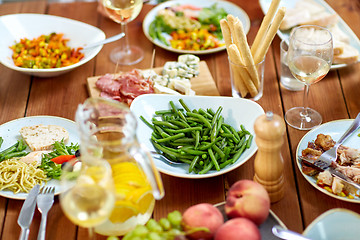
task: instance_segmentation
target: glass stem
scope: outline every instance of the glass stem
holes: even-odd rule
[[[130,55],[130,51],[131,52],[129,43],[128,34],[127,23],[122,23],[121,26],[121,33],[122,31],[125,35],[122,41],[120,42],[122,42],[122,46],[121,46],[123,50],[126,54],[126,55]]]
[[[303,97],[303,110],[301,114],[303,118],[306,118],[308,115],[308,103],[309,87],[311,85],[305,84],[304,92]]]
[[[92,240],[96,240],[96,236],[94,232],[94,228],[93,227],[89,227],[88,229],[89,239]]]

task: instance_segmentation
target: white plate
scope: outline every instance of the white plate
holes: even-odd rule
[[[303,233],[307,237],[315,240],[350,240],[359,239],[360,233],[360,216],[358,213],[345,209],[340,208],[336,208],[327,211],[318,217],[307,227]]]
[[[303,149],[307,148],[308,142],[314,141],[319,133],[330,135],[334,141],[337,141],[342,135],[349,127],[353,121],[353,119],[345,119],[343,120],[338,120],[329,122],[321,125],[314,129],[310,131],[302,138],[297,147],[296,153],[297,161],[297,165],[300,171],[307,181],[313,186],[320,191],[334,198],[344,201],[356,203],[360,203],[360,198],[356,196],[353,200],[346,197],[342,197],[331,193],[317,185],[316,182],[316,178],[302,173],[301,160],[297,157],[300,156]],[[360,139],[358,135],[360,131],[357,131],[346,140],[343,145],[354,148],[359,148]]]
[[[69,139],[68,144],[73,143],[79,143],[79,140],[77,126],[75,122],[64,118],[51,116],[30,116],[32,117],[27,117],[16,119],[0,125],[0,135],[4,141],[0,149],[5,149],[16,143],[16,141],[21,139],[21,136],[19,132],[20,129],[25,126],[30,126],[39,124],[50,125],[56,125],[64,127],[68,131],[69,135]],[[21,193],[15,194],[11,191],[7,190],[2,190],[4,191],[0,191],[0,196],[13,199],[18,199],[22,200],[26,198],[28,194],[26,193]],[[55,186],[55,195],[60,194],[60,181],[53,179],[47,182],[47,186]],[[30,151],[29,147],[26,149]]]
[[[245,34],[247,34],[250,28],[250,21],[248,16],[245,11],[235,4],[227,1],[221,0],[173,0],[171,1],[167,1],[153,8],[146,16],[143,22],[143,31],[145,35],[151,42],[160,47],[169,51],[184,54],[207,54],[216,52],[224,50],[225,46],[220,47],[212,49],[195,51],[189,50],[178,50],[166,45],[162,43],[157,39],[152,39],[149,33],[149,27],[151,23],[155,18],[159,10],[163,9],[166,7],[172,6],[178,4],[184,5],[189,4],[200,7],[209,7],[216,3],[218,8],[223,8],[227,13],[231,14],[240,19],[244,27]],[[220,42],[224,42],[223,40]]]
[[[360,41],[353,31],[351,29],[339,15],[338,25],[341,30],[350,38],[350,45],[356,48],[360,53]],[[289,0],[287,1],[281,1],[280,3],[280,7],[283,6],[287,8],[294,8],[295,4],[301,0]],[[264,14],[266,14],[268,10],[271,3],[271,0],[259,0],[260,5]],[[325,1],[321,0],[314,0],[316,3],[324,7],[326,11],[332,14],[336,13]],[[277,33],[282,40],[286,40],[289,38],[290,32],[291,30],[284,31],[278,30]],[[348,64],[334,64],[331,66],[331,70],[333,70],[343,68],[348,66]],[[360,62],[360,58],[359,57],[358,62]]]
[[[224,118],[224,122],[231,125],[237,130],[240,128],[240,124],[243,124],[244,126],[254,137],[250,148],[246,150],[234,164],[227,166],[219,171],[212,170],[205,174],[188,173],[189,166],[187,165],[176,166],[170,165],[154,158],[155,164],[160,172],[173,176],[184,178],[190,178],[195,179],[213,177],[226,173],[244,164],[248,159],[252,157],[257,150],[256,142],[254,141],[255,135],[253,127],[256,118],[265,113],[259,104],[251,100],[228,97],[190,96],[180,95],[182,96],[155,94],[146,94],[135,98],[130,108],[138,120],[137,135],[139,142],[145,146],[148,150],[155,151],[150,139],[152,131],[139,117],[142,116],[147,120],[151,122],[154,112],[158,110],[165,110],[170,108],[169,103],[170,100],[174,102],[176,106],[180,108],[181,106],[178,100],[182,98],[187,105],[192,109],[204,108],[202,109],[212,108],[215,112],[219,106],[223,107],[222,115]]]
[[[83,51],[85,56],[79,62],[69,66],[59,68],[47,69],[35,69],[16,67],[12,59],[12,51],[9,47],[20,41],[21,38],[26,38],[31,39],[36,38],[44,34],[47,35],[54,32],[57,33],[63,33],[65,38],[69,39],[67,45],[72,48],[82,47],[88,44],[100,41],[105,39],[105,35],[103,31],[91,25],[78,21],[56,16],[39,14],[13,14],[9,15],[4,15],[0,17],[0,62],[7,67],[16,71],[40,77],[50,77],[60,75],[72,70],[77,67],[82,65],[94,58],[102,48],[102,45]]]

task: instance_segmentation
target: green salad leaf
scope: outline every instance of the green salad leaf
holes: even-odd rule
[[[217,7],[217,3],[216,3],[209,7],[204,7],[200,12],[198,18],[199,21],[203,26],[205,29],[206,25],[212,25],[216,26],[216,30],[213,32],[217,37],[217,38],[221,39],[223,38],[221,32],[220,24],[220,20],[226,18],[228,14],[224,9],[225,8],[219,8]]]
[[[57,164],[50,160],[61,155],[75,155],[75,152],[79,149],[79,145],[77,144],[72,143],[68,146],[66,146],[63,140],[59,142],[58,141],[53,144],[53,151],[47,154],[44,154],[41,161],[41,166],[40,164],[39,168],[43,169],[47,176],[48,177],[54,179],[60,179],[61,173],[61,164]]]

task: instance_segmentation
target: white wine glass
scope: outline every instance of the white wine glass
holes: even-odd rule
[[[142,8],[143,4],[143,0],[100,0],[104,8],[105,13],[109,16],[112,20],[121,25],[121,32],[125,33],[125,37],[121,40],[121,46],[115,48],[111,51],[110,56],[111,61],[117,64],[122,65],[132,65],[137,63],[142,60],[144,55],[143,50],[139,47],[134,45],[130,45],[127,32],[127,23],[135,19],[139,14]]]
[[[313,25],[304,25],[296,28],[292,31],[290,36],[288,53],[287,57],[289,69],[295,78],[305,84],[303,99],[303,107],[295,107],[288,110],[285,114],[285,119],[288,125],[300,130],[308,130],[322,123],[322,117],[318,112],[308,107],[308,94],[310,85],[319,81],[325,77],[329,71],[332,63],[333,55],[333,42],[331,33],[325,28]]]
[[[107,220],[113,209],[115,201],[115,194],[110,165],[106,161],[96,160],[79,163],[77,160],[72,160],[63,165],[61,179],[60,181],[61,185],[60,204],[65,215],[75,224],[89,229],[89,239],[95,239],[93,228],[101,224]]]

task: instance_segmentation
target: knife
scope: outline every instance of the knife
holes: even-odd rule
[[[21,228],[21,232],[19,238],[19,240],[23,240],[28,239],[29,233],[30,232],[29,228],[31,224],[36,204],[37,194],[38,196],[40,185],[35,185],[29,193],[24,202],[18,218],[17,222]]]
[[[328,170],[333,177],[336,177],[353,186],[359,190],[360,190],[360,184],[359,184],[355,182],[347,176],[341,172],[337,170],[331,166],[323,167],[318,166],[314,164],[314,160],[310,160],[304,157],[300,156],[298,156],[301,161],[305,162],[304,164],[312,167],[319,171],[323,171]]]

